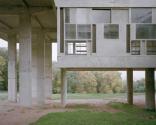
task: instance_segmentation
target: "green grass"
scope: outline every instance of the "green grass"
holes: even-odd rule
[[[127,97],[126,93],[122,93],[110,94],[102,94],[104,93],[96,94],[98,93],[84,94],[77,93],[71,94],[71,93],[67,95],[68,97],[68,99],[103,99],[107,100],[105,99],[119,98],[126,98]],[[57,100],[61,98],[59,97],[62,95],[58,94],[53,94],[52,97],[53,100]],[[134,93],[134,95],[144,95],[144,93]]]
[[[116,109],[121,110],[120,112],[113,113],[105,112],[101,112],[89,110],[85,107],[80,109],[76,108],[75,111],[71,112],[53,113],[51,113],[41,118],[35,123],[31,124],[34,125],[156,125],[156,113],[148,112],[142,109],[140,109],[134,106],[130,106],[126,104],[118,103],[111,103],[110,106]]]
[[[75,93],[73,94],[69,93],[68,95],[68,99],[103,99],[107,100],[108,99],[109,100],[113,98],[126,98],[127,97],[126,93],[122,93],[112,94],[101,94],[103,93],[97,94],[98,93],[87,94]],[[7,100],[7,92],[0,92],[0,100]],[[59,94],[53,94],[52,97],[53,100],[60,100],[61,95]],[[144,95],[144,93],[134,93],[134,95]]]

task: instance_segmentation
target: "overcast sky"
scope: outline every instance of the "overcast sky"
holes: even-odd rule
[[[54,43],[52,45],[52,61],[57,61],[57,45],[58,44]],[[144,72],[140,71],[134,71],[134,80],[138,80],[139,79],[144,78],[145,74]],[[8,46],[7,42],[1,39],[0,40],[0,47],[7,47]],[[125,79],[126,79],[126,72],[125,71],[121,71],[122,75],[122,78]],[[20,48],[18,46],[17,44],[17,48]],[[155,74],[155,79],[156,77],[156,72]]]

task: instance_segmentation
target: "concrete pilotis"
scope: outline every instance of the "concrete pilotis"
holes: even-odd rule
[[[154,69],[150,68],[148,69],[146,69],[145,72],[145,102],[146,100],[145,104],[146,106],[144,107],[148,110],[155,111],[155,82],[154,73]]]
[[[32,106],[32,90],[31,77],[32,63],[31,65],[32,55],[32,46],[31,27],[31,17],[28,12],[24,13],[19,16],[20,22],[19,43],[20,43],[19,50],[19,84],[20,104],[23,106],[29,107]]]
[[[62,106],[65,106],[66,105],[67,95],[67,79],[66,76],[67,78],[66,74],[66,70],[65,69],[61,69],[61,102]]]
[[[44,38],[44,33],[43,33],[39,31],[37,34],[38,35],[37,38],[37,49],[36,51],[37,55],[36,53],[37,59],[37,102],[39,105],[43,105],[45,102],[45,92],[44,77],[44,41],[45,43]]]
[[[133,105],[133,69],[127,69],[127,100],[128,104]]]
[[[37,96],[37,36],[38,35],[34,34],[33,34],[32,38],[33,36],[32,41],[32,96],[33,100],[37,101],[36,100]]]
[[[51,99],[52,93],[52,44],[50,42],[46,41],[45,44],[45,56],[44,57],[45,65],[44,69],[45,67],[45,96],[47,99]]]
[[[11,101],[16,102],[17,100],[17,86],[16,71],[16,34],[9,34],[8,37],[9,37],[8,48],[8,100]]]

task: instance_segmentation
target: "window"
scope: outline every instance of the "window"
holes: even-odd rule
[[[67,49],[66,48],[67,51],[65,52],[69,55],[75,55],[73,54],[80,55],[86,55],[87,53],[87,45],[86,41],[66,41],[66,45]]]
[[[156,41],[152,40],[154,41],[150,40],[146,42],[148,43],[146,44],[147,46],[147,55],[156,55]]]
[[[109,25],[104,25],[104,38],[107,39],[119,39],[119,25],[115,24],[107,24]]]
[[[131,12],[132,14],[131,18],[132,16],[132,23],[152,23],[152,8],[132,8]]]
[[[156,39],[156,24],[137,24],[136,27],[136,39]]]
[[[65,23],[70,23],[70,8],[65,8]]]
[[[65,24],[65,38],[68,39],[76,39],[76,25],[74,24]]]
[[[77,23],[83,24],[87,24],[90,20],[89,15],[90,17],[90,10],[92,9],[88,8],[65,8],[65,23],[72,23],[77,24],[75,23],[79,24]]]
[[[77,25],[77,33],[78,39],[91,39],[91,25],[90,25],[81,24]]]
[[[73,46],[74,48],[74,43],[70,42],[67,43],[67,49],[68,47],[67,52],[69,54],[73,54],[74,53],[74,49]]]
[[[140,55],[140,41],[138,40],[132,40],[131,43],[131,54],[134,55]]]
[[[111,10],[109,9],[93,9],[92,12],[92,21],[91,22],[95,24],[96,23],[110,23],[111,21]]]

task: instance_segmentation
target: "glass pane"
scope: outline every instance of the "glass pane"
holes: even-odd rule
[[[105,25],[104,28],[104,38],[107,39],[119,39],[119,25],[115,24],[108,24],[110,25]]]
[[[73,54],[73,43],[67,43],[67,53],[69,54]]]
[[[156,39],[156,24],[137,24],[136,27],[136,39]]]
[[[147,55],[156,55],[156,41],[152,40],[148,40],[150,41],[147,41]]]
[[[152,8],[132,8],[132,12],[131,10],[132,16],[132,23],[152,23]]]
[[[92,16],[92,21],[90,22],[95,23],[110,23],[111,22],[110,19],[111,12],[108,8],[107,10],[92,10],[92,14],[91,12]]]
[[[65,23],[70,23],[70,8],[65,8]]]
[[[79,42],[81,43],[76,42],[75,45],[75,54],[87,54],[87,47],[86,42]]]
[[[90,17],[90,10],[92,9],[86,8],[68,8],[66,14],[68,15],[65,16],[66,18],[65,17],[66,23],[76,23],[79,24],[77,23],[81,24],[85,24],[89,22],[90,20],[89,15]]]
[[[77,55],[75,54],[82,55],[86,55],[87,53],[87,45],[86,41],[80,41],[74,40],[76,41],[66,41],[66,54],[70,54],[68,55],[73,54],[74,54]]]
[[[66,24],[65,27],[65,38],[68,39],[76,39],[76,25],[74,24]]]
[[[134,40],[132,41],[131,42],[131,54],[134,55],[140,55],[140,41],[138,40]]]
[[[78,39],[91,39],[91,25],[77,25],[77,27]]]

